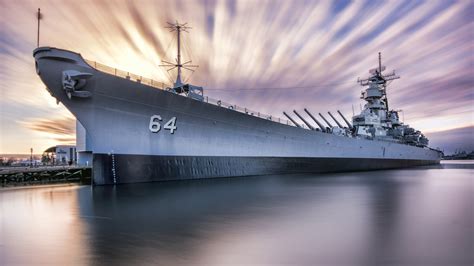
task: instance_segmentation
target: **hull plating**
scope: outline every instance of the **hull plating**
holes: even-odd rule
[[[146,155],[94,154],[94,184],[98,185],[120,183],[149,182],[158,181],[226,177],[263,175],[272,174],[317,173],[361,171],[400,168],[434,164],[438,161],[420,160],[388,159],[335,158],[299,158],[277,157],[220,157],[198,156],[150,156]]]

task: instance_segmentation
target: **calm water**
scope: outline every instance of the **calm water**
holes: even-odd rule
[[[125,185],[114,187],[65,186],[22,189],[11,189],[0,191],[0,265],[35,264],[60,265],[81,264],[140,265],[147,264],[233,265],[278,264],[319,265],[473,265],[474,235],[474,162],[459,164],[451,162],[444,167],[320,175],[302,175],[258,177]]]

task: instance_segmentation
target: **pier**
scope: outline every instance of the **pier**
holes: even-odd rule
[[[0,182],[2,187],[18,186],[47,184],[68,183],[91,184],[91,166],[41,166],[39,167],[10,167],[0,168]]]

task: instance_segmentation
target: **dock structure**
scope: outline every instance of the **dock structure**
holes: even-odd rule
[[[2,187],[29,185],[51,184],[62,183],[71,183],[90,184],[91,176],[91,166],[42,166],[40,167],[10,167],[0,168],[0,182]]]

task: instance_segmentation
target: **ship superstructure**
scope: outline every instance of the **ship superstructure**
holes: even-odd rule
[[[363,136],[367,138],[391,141],[424,147],[428,146],[428,139],[419,131],[412,128],[400,121],[398,111],[396,110],[389,110],[387,91],[388,82],[401,78],[396,75],[394,70],[391,74],[384,75],[385,66],[381,65],[381,53],[379,53],[379,67],[368,71],[371,75],[368,79],[358,80],[361,86],[368,87],[361,94],[361,98],[367,102],[359,115],[353,117],[354,134],[358,136]]]
[[[394,71],[390,74],[384,75],[385,66],[382,66],[381,59],[381,53],[379,53],[379,66],[369,71],[371,75],[365,79],[358,79],[358,83],[366,89],[361,92],[361,99],[367,101],[360,113],[352,117],[352,124],[344,117],[340,111],[337,111],[348,127],[345,127],[335,118],[331,112],[328,112],[329,115],[338,126],[333,126],[322,114],[318,114],[329,127],[325,127],[305,109],[305,110],[313,119],[322,131],[341,136],[370,139],[375,140],[388,141],[422,147],[428,147],[428,139],[418,130],[412,128],[400,121],[399,114],[399,110],[390,110],[388,105],[387,88],[388,84],[392,81],[400,78]],[[294,112],[308,127],[312,127],[295,111]]]
[[[191,60],[183,63],[180,51],[180,34],[188,29],[186,24],[169,24],[170,30],[177,33],[178,38],[176,63],[163,62],[163,66],[171,70],[177,68],[178,72],[176,82],[167,88],[161,83],[84,60],[80,54],[52,47],[39,47],[33,51],[38,74],[53,97],[64,105],[77,119],[77,139],[78,161],[93,164],[93,184],[109,184],[184,179],[274,174],[295,173],[311,173],[386,169],[439,163],[442,154],[438,151],[427,147],[428,141],[422,134],[399,121],[398,112],[388,108],[386,87],[391,80],[398,78],[395,73],[384,75],[379,56],[379,68],[370,71],[371,75],[368,79],[358,81],[366,88],[361,96],[366,102],[361,114],[353,116],[352,124],[338,111],[347,127],[342,124],[329,112],[336,125],[332,125],[320,112],[319,115],[328,126],[323,125],[308,109],[303,108],[315,124],[309,122],[294,109],[294,113],[304,122],[300,124],[284,112],[291,122],[204,96],[204,89],[182,81],[181,73],[182,69],[194,70]]]
[[[330,111],[328,114],[337,125],[333,125],[323,114],[319,113],[319,116],[327,126],[322,123],[316,118],[305,108],[304,110],[312,119],[318,127],[314,127],[295,110],[293,112],[304,124],[300,124],[285,112],[283,113],[295,126],[300,127],[305,124],[309,129],[351,138],[360,138],[374,140],[393,142],[421,147],[427,147],[429,142],[427,138],[419,131],[404,124],[399,117],[399,110],[390,110],[388,105],[387,88],[389,83],[394,80],[400,78],[394,71],[388,75],[382,74],[386,67],[382,66],[380,51],[379,56],[378,67],[373,69],[369,70],[370,76],[365,79],[358,79],[358,83],[365,88],[361,93],[361,99],[367,101],[359,114],[352,117],[352,125],[339,110],[337,112],[341,117],[347,126],[343,126]]]

